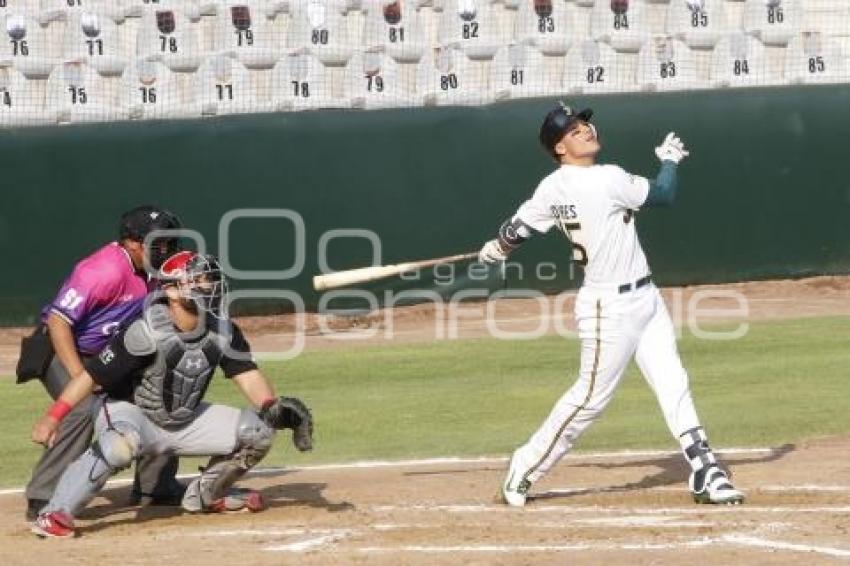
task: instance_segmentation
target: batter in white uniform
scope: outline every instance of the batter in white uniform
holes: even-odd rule
[[[513,454],[501,494],[507,504],[523,507],[530,487],[567,454],[584,430],[598,417],[610,401],[632,355],[658,399],[669,429],[679,442],[692,471],[689,483],[695,502],[733,504],[744,502],[744,495],[734,488],[713,454],[694,407],[686,373],[679,359],[672,322],[659,291],[651,281],[650,271],[635,228],[635,212],[642,207],[671,205],[677,189],[676,167],[687,154],[681,141],[671,132],[656,150],[662,168],[654,181],[631,174],[614,165],[595,165],[595,159],[601,148],[588,109],[578,113],[561,104],[548,113],[541,128],[540,142],[560,166],[540,183],[535,192],[501,228],[498,237],[484,244],[478,259],[488,263],[499,263],[533,234],[544,233],[557,226],[570,239],[574,261],[584,266],[585,277],[574,307],[581,347],[579,379],[558,401],[540,428]]]

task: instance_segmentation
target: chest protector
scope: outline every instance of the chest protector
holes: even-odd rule
[[[140,332],[146,334],[146,341],[155,354],[154,362],[144,370],[133,392],[134,403],[157,425],[164,428],[175,428],[183,426],[195,418],[195,410],[205,394],[211,378],[223,355],[223,349],[230,343],[231,330],[230,321],[206,320],[213,326],[200,336],[195,336],[189,341],[174,328],[167,306],[155,303],[145,310],[145,316],[132,324],[141,328],[128,328],[128,334],[133,334],[138,340]]]

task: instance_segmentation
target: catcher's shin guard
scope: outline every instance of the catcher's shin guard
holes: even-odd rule
[[[695,502],[699,503],[722,504],[738,504],[743,503],[744,499],[743,493],[734,488],[727,474],[719,466],[715,457],[708,444],[706,435],[702,427],[696,427],[684,433],[680,438],[685,455],[691,465],[692,471],[689,478],[689,486]]]
[[[245,472],[260,462],[270,449],[274,435],[274,430],[264,423],[253,410],[243,409],[238,424],[236,449],[229,455],[212,457],[208,465],[201,470],[201,475],[188,485],[182,501],[182,507],[189,512],[213,511],[212,506],[222,499],[230,495],[228,490]]]
[[[139,436],[135,431],[121,423],[116,423],[116,428],[111,428],[101,432],[98,440],[63,472],[53,496],[46,506],[41,510],[41,514],[57,511],[66,511],[74,515],[83,509],[105,485],[108,479],[129,466],[139,453]]]

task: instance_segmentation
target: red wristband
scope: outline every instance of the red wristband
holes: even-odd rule
[[[59,422],[71,411],[73,407],[67,402],[60,398],[52,405],[48,411],[47,415]]]

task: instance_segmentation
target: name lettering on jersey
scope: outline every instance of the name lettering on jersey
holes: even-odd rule
[[[551,205],[550,209],[552,216],[560,220],[569,220],[576,219],[578,216],[576,210],[576,205],[572,204],[563,204],[561,205]]]
[[[107,346],[101,351],[99,355],[99,359],[104,365],[108,365],[111,361],[115,359],[115,354],[111,347]]]

